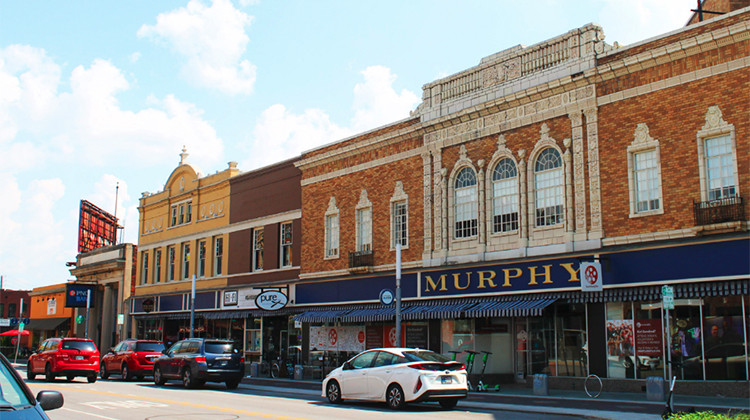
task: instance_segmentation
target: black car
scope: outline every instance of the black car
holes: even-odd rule
[[[35,419],[50,420],[43,410],[50,410],[58,408],[63,405],[63,397],[61,393],[56,391],[40,391],[35,398],[30,390],[23,380],[4,355],[0,354],[0,417],[4,420],[22,420]]]
[[[162,385],[169,379],[181,379],[185,388],[192,388],[201,386],[206,382],[225,382],[228,389],[236,389],[244,376],[245,370],[244,357],[232,340],[194,338],[180,341],[175,344],[154,361],[153,376],[155,385]]]

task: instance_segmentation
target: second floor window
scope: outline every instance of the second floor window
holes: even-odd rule
[[[198,252],[199,254],[197,264],[197,276],[203,278],[201,277],[205,277],[206,257],[206,241],[200,241],[198,245]]]
[[[168,255],[168,270],[167,281],[171,281],[175,280],[176,259],[175,246],[170,246],[167,251]]]
[[[733,197],[737,195],[735,181],[733,153],[730,136],[725,134],[724,136],[705,139],[705,172],[707,176],[706,184],[708,189],[707,193],[708,201],[718,200]]]
[[[454,191],[455,195],[455,238],[466,238],[476,236],[478,232],[478,224],[477,181],[475,173],[472,169],[467,167],[462,169],[458,174],[456,178]]]
[[[170,226],[174,226],[186,224],[191,222],[192,218],[192,202],[189,201],[177,204],[171,206],[170,215]]]
[[[214,275],[217,276],[222,274],[223,252],[223,237],[214,237]]]
[[[162,253],[161,249],[157,249],[156,251],[155,249],[154,264],[154,283],[160,283],[161,281],[161,261]]]
[[[190,254],[190,244],[182,244],[182,279],[188,279],[189,277]]]
[[[519,227],[519,203],[517,170],[514,162],[508,158],[502,158],[493,171],[492,185],[493,203],[493,233],[516,231]]]
[[[536,226],[538,227],[555,225],[563,222],[564,198],[564,180],[561,156],[557,150],[552,148],[547,148],[541,152],[535,164],[534,179],[535,194]]]
[[[263,264],[264,242],[264,228],[257,228],[253,230],[253,244],[252,267],[252,271],[258,271],[263,270]]]
[[[148,263],[149,265],[148,257],[148,253],[143,251],[142,256],[142,269],[141,284],[147,284],[148,282]]]
[[[338,257],[339,253],[339,217],[337,213],[332,215],[327,215],[325,219],[325,257],[328,258]]]
[[[291,267],[293,263],[292,262],[292,244],[293,240],[292,235],[292,222],[281,223],[280,236],[280,247],[281,245],[280,254],[281,261],[280,266],[283,267]]]
[[[372,251],[372,218],[371,214],[372,210],[369,206],[368,208],[364,208],[356,210],[357,236],[357,251],[362,252]]]
[[[656,149],[633,154],[633,171],[635,187],[636,212],[641,213],[656,210],[660,208],[659,184]]]
[[[393,245],[394,249],[397,244],[399,244],[403,247],[408,246],[408,219],[407,204],[406,199],[392,203],[392,217]]]

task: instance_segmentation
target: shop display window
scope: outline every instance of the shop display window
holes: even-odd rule
[[[588,376],[586,351],[587,347],[586,318],[585,308],[583,304],[560,304],[555,306],[555,340],[557,344],[553,358],[554,368],[550,370],[558,376]]]
[[[704,357],[702,361],[704,365],[706,380],[747,380],[747,347],[744,334],[747,328],[743,319],[743,299],[739,296],[705,297],[703,307]],[[688,360],[688,363],[700,364],[700,359]]]

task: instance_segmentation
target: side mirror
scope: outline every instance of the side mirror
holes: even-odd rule
[[[165,348],[165,349],[162,350],[162,354],[167,355],[169,354],[169,350]]]
[[[347,362],[344,363],[342,367],[343,370],[348,370],[352,369],[351,363],[347,361]]]
[[[115,352],[114,348],[110,348],[108,352],[108,353],[115,354]]]
[[[63,406],[64,402],[63,396],[60,392],[56,391],[41,391],[37,394],[36,398],[39,404],[43,410],[47,411],[59,408]]]

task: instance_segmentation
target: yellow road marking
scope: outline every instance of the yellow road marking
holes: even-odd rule
[[[304,418],[276,415],[245,410],[235,409],[188,402],[141,396],[135,396],[136,398],[144,400],[185,406],[226,412],[280,420],[309,420]],[[41,387],[48,390],[69,391],[117,397],[128,397],[132,398],[133,394],[120,394],[112,392],[93,390],[88,390],[73,388],[49,386],[47,385],[28,384],[30,387],[33,386]]]

